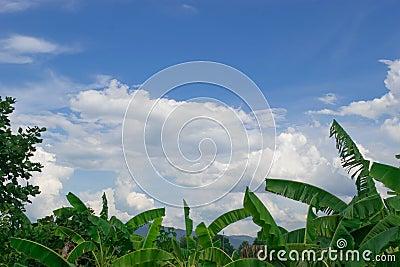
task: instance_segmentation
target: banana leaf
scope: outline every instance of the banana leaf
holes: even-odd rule
[[[154,219],[153,223],[151,225],[145,238],[142,242],[143,242],[142,248],[152,248],[155,246],[155,242],[159,233],[160,227],[163,219],[161,217]]]
[[[339,212],[343,210],[347,207],[346,203],[337,197],[330,193],[324,190],[312,185],[296,181],[276,179],[266,178],[266,186],[265,190],[298,201],[311,205],[318,203],[318,209],[328,214],[335,212]]]
[[[212,238],[225,228],[231,224],[243,219],[244,219],[250,216],[250,215],[244,208],[240,208],[240,209],[233,210],[225,213],[220,216],[211,223],[208,228],[211,236]]]
[[[400,193],[400,168],[388,165],[375,162],[373,162],[371,166],[370,173],[371,176],[377,180],[381,182],[387,187],[397,193]]]
[[[258,225],[262,228],[258,233],[258,240],[267,240],[269,245],[278,246],[284,246],[284,241],[280,230],[272,216],[268,210],[257,196],[246,187],[246,191],[243,205],[246,210],[253,218],[253,222]]]
[[[11,246],[15,249],[25,254],[29,257],[34,259],[45,265],[50,266],[71,267],[71,264],[69,263],[62,257],[57,253],[51,249],[43,245],[36,242],[25,239],[19,238],[10,238]]]
[[[222,266],[228,264],[232,262],[232,259],[222,250],[218,248],[214,247],[210,247],[206,249],[201,253],[200,259],[206,261],[214,263],[218,264],[216,265],[218,266]]]
[[[89,209],[87,207],[76,195],[72,194],[74,193],[69,192],[66,197],[67,197],[68,202],[79,212],[83,212]]]
[[[85,253],[88,252],[92,251],[97,249],[97,247],[93,242],[89,241],[85,241],[76,246],[69,254],[67,260],[68,262],[73,263],[80,257]]]
[[[126,222],[125,226],[126,225],[129,231],[133,232],[137,230],[140,227],[159,217],[161,217],[165,216],[165,208],[156,208],[158,209],[154,209],[148,210],[138,214]]]
[[[113,262],[113,266],[116,267],[139,266],[141,266],[141,264],[154,263],[171,260],[174,258],[173,255],[163,250],[155,248],[145,248],[147,249],[142,249],[132,252],[121,257],[117,259]]]
[[[196,228],[195,232],[200,246],[205,249],[213,246],[212,240],[208,229],[207,228],[204,222],[201,222]]]

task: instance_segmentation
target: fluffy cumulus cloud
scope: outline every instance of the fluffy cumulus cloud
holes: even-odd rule
[[[4,63],[25,64],[34,62],[34,57],[41,54],[43,55],[48,54],[59,54],[69,52],[75,52],[78,50],[77,48],[69,47],[54,43],[41,38],[31,36],[21,35],[13,35],[9,37],[4,39],[0,39],[0,63]]]
[[[102,209],[102,197],[103,193],[106,195],[108,208],[109,216],[115,216],[123,221],[127,221],[133,216],[126,211],[122,211],[117,208],[115,196],[117,193],[115,189],[111,188],[106,188],[102,190],[94,193],[86,191],[78,194],[81,199],[90,207],[94,210],[95,214],[99,215]],[[150,208],[153,206],[147,206]]]
[[[367,100],[351,102],[349,105],[340,107],[338,110],[326,109],[321,110],[317,111],[308,111],[309,114],[337,115],[341,116],[348,115],[356,115],[371,119],[377,119],[384,115],[398,116],[400,112],[400,59],[398,59],[393,61],[389,60],[381,60],[381,62],[387,65],[389,69],[387,76],[384,82],[389,92],[382,96],[371,100]]]
[[[265,135],[261,136],[250,113],[211,102],[176,101],[172,99],[152,99],[147,91],[132,88],[118,81],[104,77],[90,86],[79,85],[80,91],[72,94],[67,105],[69,112],[38,112],[34,114],[18,114],[14,119],[21,125],[45,125],[48,129],[45,135],[45,147],[39,150],[42,155],[41,161],[47,166],[41,174],[32,180],[42,187],[42,193],[28,209],[33,218],[51,214],[51,210],[66,204],[62,192],[63,184],[72,182],[73,170],[94,170],[113,171],[115,175],[113,186],[97,186],[95,190],[81,190],[78,183],[69,185],[77,189],[73,191],[98,213],[101,209],[101,196],[104,191],[108,198],[111,215],[116,215],[125,220],[143,210],[166,205],[144,192],[134,182],[125,165],[126,159],[134,178],[141,177],[142,186],[154,185],[162,197],[173,199],[178,196],[180,205],[183,197],[192,205],[209,202],[213,195],[224,195],[239,177],[243,176],[243,180],[228,194],[216,202],[192,209],[192,217],[196,223],[203,221],[209,223],[223,212],[242,207],[244,188],[253,176],[258,177],[261,184],[258,194],[279,224],[289,229],[303,226],[307,206],[264,192],[262,183],[269,170],[268,162],[274,155],[274,134],[267,131],[274,124],[266,111],[256,111],[266,126],[261,129]],[[335,162],[335,154],[327,158],[318,146],[326,141],[325,137],[314,139],[311,135],[327,129],[319,125],[314,129],[283,128],[277,135],[275,158],[269,177],[298,180],[321,186],[347,200],[354,192],[354,185]],[[179,195],[177,190],[167,190],[155,175],[161,175],[164,180],[182,187],[200,187],[212,183],[210,188]],[[167,206],[166,225],[183,227],[183,209]],[[225,231],[230,234],[246,233],[254,235],[258,228],[250,221],[245,220]],[[123,121],[128,129],[124,145],[125,152],[128,158],[124,158],[121,140]],[[284,120],[285,109],[274,109],[273,113],[280,121]],[[130,102],[132,108],[125,115],[126,107]],[[100,84],[107,83],[102,89],[95,89]],[[149,159],[153,165],[148,165]]]
[[[398,143],[400,143],[400,134],[399,136],[400,130],[400,122],[399,118],[395,117],[396,118],[390,118],[385,120],[381,127],[381,128],[385,134],[386,133],[390,138]]]
[[[284,179],[296,180],[312,184],[320,187],[345,199],[345,198],[354,195],[354,183],[346,176],[332,151],[330,150],[321,151],[318,144],[321,143],[318,139],[312,139],[306,135],[308,131],[315,131],[319,129],[310,129],[302,132],[290,127],[285,131],[279,133],[277,139],[277,149],[275,153],[275,159],[270,173],[270,177]],[[321,133],[319,139],[326,140]],[[328,159],[325,154],[332,155]],[[339,183],[343,186],[338,187]]]
[[[27,209],[29,217],[40,218],[51,214],[51,211],[65,205],[64,197],[60,193],[63,187],[63,183],[73,174],[73,168],[61,165],[57,162],[55,154],[49,153],[42,148],[39,147],[35,153],[31,161],[39,162],[44,166],[42,172],[34,174],[29,182],[40,187],[41,194],[32,199],[32,204],[28,205]]]

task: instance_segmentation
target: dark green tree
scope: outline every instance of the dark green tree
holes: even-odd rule
[[[38,186],[31,185],[28,181],[31,177],[33,172],[40,172],[43,166],[37,162],[32,162],[31,158],[36,150],[35,145],[42,142],[41,135],[46,129],[35,126],[25,129],[19,128],[16,134],[12,132],[9,116],[14,110],[13,104],[15,103],[15,98],[7,97],[4,101],[0,96],[0,175],[1,179],[0,190],[0,210],[3,214],[15,211],[25,211],[25,204],[30,203],[29,196],[34,196],[40,193]]]
[[[229,240],[226,236],[221,235],[217,234],[213,239],[213,242],[218,242],[216,241],[220,240],[221,244],[220,248],[224,251],[229,255],[232,255],[233,251],[235,250],[233,246],[231,244]]]
[[[33,185],[28,182],[34,172],[40,172],[43,166],[39,163],[30,161],[36,150],[35,145],[42,142],[41,133],[45,131],[45,128],[33,127],[29,127],[26,129],[19,128],[16,133],[12,131],[9,117],[14,110],[15,99],[10,97],[2,99],[0,95],[0,244],[3,244],[0,250],[0,262],[6,262],[15,258],[9,245],[9,237],[21,235],[24,229],[30,225],[30,221],[24,214],[26,204],[31,202],[28,197],[33,197],[40,193],[39,187]]]

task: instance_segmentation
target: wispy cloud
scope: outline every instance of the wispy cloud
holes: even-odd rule
[[[66,9],[73,10],[77,8],[79,0],[0,0],[0,13],[11,13],[20,12],[33,8],[37,7],[43,4],[55,4],[60,5],[60,3],[62,7]]]
[[[318,100],[326,104],[332,105],[336,104],[337,100],[337,96],[333,93],[328,93],[323,96],[318,98]]]
[[[199,12],[198,11],[197,8],[191,5],[187,4],[182,4],[182,9],[189,13],[195,14]]]
[[[0,13],[9,13],[22,11],[30,8],[37,5],[38,1],[30,0],[0,0]]]
[[[0,39],[0,63],[6,63],[23,64],[32,63],[34,60],[34,56],[40,54],[56,54],[76,52],[80,50],[76,47],[72,47],[60,45],[40,38],[30,36],[20,35],[12,35],[11,37],[4,39]]]

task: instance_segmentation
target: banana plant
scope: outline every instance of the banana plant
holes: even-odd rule
[[[382,182],[392,190],[397,190],[394,185],[398,178],[397,171],[377,163],[372,163],[365,159],[352,139],[337,122],[333,121],[330,131],[330,136],[335,138],[342,165],[355,181],[357,193],[349,203],[344,202],[330,193],[315,186],[300,182],[267,178],[265,190],[309,205],[306,227],[284,234],[286,242],[295,242],[295,244],[308,243],[317,245],[317,251],[328,247],[337,248],[338,240],[345,239],[347,243],[345,249],[355,249],[361,252],[367,249],[371,250],[374,255],[396,253],[399,249],[400,240],[398,231],[400,226],[399,218],[400,204],[398,196],[383,199],[377,191],[374,180],[375,176],[380,176],[378,180]],[[312,208],[324,212],[327,216],[317,216],[312,212]],[[324,260],[324,264],[333,265],[344,264],[343,262]],[[367,263],[361,262],[344,263],[351,266],[365,266]],[[376,263],[368,263],[371,266]]]
[[[183,205],[185,224],[185,236],[186,244],[185,248],[181,248],[175,237],[171,239],[171,251],[166,251],[155,247],[153,242],[153,247],[144,247],[136,251],[130,253],[114,261],[114,266],[168,266],[191,267],[219,267],[230,266],[234,267],[259,266],[273,266],[266,262],[263,262],[257,259],[240,259],[227,255],[220,247],[219,242],[213,242],[213,239],[218,233],[231,224],[250,216],[250,214],[243,208],[228,212],[220,216],[207,227],[203,221],[196,226],[193,236],[193,221],[190,217],[190,208],[184,200]]]
[[[28,252],[27,256],[33,258],[46,265],[57,255],[64,259],[67,263],[77,265],[83,263],[99,266],[111,266],[113,261],[119,257],[132,251],[152,246],[158,234],[162,219],[165,214],[165,208],[148,210],[137,215],[132,218],[126,223],[122,222],[114,216],[108,219],[108,208],[106,195],[103,193],[103,207],[99,217],[94,215],[93,211],[82,202],[76,195],[69,193],[66,198],[72,207],[64,207],[54,211],[56,217],[56,221],[59,225],[55,231],[54,234],[66,242],[64,248],[67,247],[71,248],[63,251],[64,255],[60,255],[52,249],[33,241],[28,240],[16,239],[12,243],[14,248],[26,254]],[[153,222],[146,237],[140,236],[134,233],[138,228],[150,222]],[[37,255],[31,251],[40,251]],[[51,255],[50,261],[46,255]],[[82,220],[81,225],[78,219]]]

